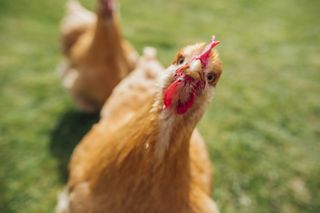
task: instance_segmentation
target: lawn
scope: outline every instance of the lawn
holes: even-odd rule
[[[260,213],[281,212],[285,213],[320,212],[320,40],[319,13],[320,1],[294,0],[272,0],[268,1],[256,0],[200,0],[153,0],[143,1],[121,0],[121,22],[125,37],[141,52],[143,46],[153,46],[157,48],[162,62],[167,66],[177,49],[187,44],[208,40],[212,34],[216,34],[222,43],[218,48],[224,64],[224,72],[212,104],[199,125],[200,130],[207,142],[214,167],[215,190],[213,195],[223,213]],[[98,115],[87,115],[77,111],[66,93],[61,87],[58,74],[55,70],[62,58],[58,43],[58,26],[63,13],[64,1],[19,0],[1,0],[0,5],[0,186],[0,213],[16,212],[20,213],[53,212],[57,194],[66,182],[66,164],[73,149],[82,137],[98,119]],[[81,1],[90,8],[94,8],[95,1]]]

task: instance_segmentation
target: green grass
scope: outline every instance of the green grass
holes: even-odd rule
[[[199,126],[208,144],[215,171],[215,189],[214,196],[222,212],[264,213],[275,212],[293,213],[308,212],[320,212],[320,52],[319,1],[295,0],[251,0],[230,1],[218,0],[154,0],[139,2],[131,0],[121,0],[122,27],[125,35],[136,47],[140,52],[145,45],[157,47],[162,62],[167,66],[177,49],[187,44],[208,40],[211,34],[216,34],[222,42],[218,49],[224,62],[225,69],[214,100]],[[94,122],[98,119],[97,115],[87,115],[77,112],[69,98],[61,86],[55,68],[61,59],[58,43],[58,25],[63,13],[63,1],[19,0],[1,0],[0,5],[0,190],[0,212],[8,213],[13,212],[53,212],[57,193],[63,186],[66,180],[66,165],[73,148]],[[94,9],[94,1],[87,0],[86,5]]]

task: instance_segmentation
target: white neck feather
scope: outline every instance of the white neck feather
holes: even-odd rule
[[[171,139],[173,127],[174,127],[175,119],[176,117],[173,115],[172,114],[171,110],[164,110],[160,113],[159,122],[160,123],[158,135],[158,140],[155,146],[155,154],[158,159],[162,159],[169,146],[169,143]]]

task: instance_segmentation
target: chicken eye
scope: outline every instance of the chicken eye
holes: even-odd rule
[[[178,60],[177,59],[177,64],[180,65],[184,63],[185,59],[183,56],[180,56]]]
[[[208,73],[207,75],[207,79],[209,83],[211,83],[215,80],[215,76],[214,73]]]

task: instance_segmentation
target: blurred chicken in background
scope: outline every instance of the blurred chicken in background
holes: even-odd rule
[[[64,54],[66,58],[66,64],[61,66],[62,72],[63,86],[69,91],[79,109],[88,112],[92,112],[100,110],[116,85],[130,72],[134,69],[138,57],[137,53],[131,45],[123,39],[120,28],[118,15],[115,9],[116,0],[98,0],[97,15],[83,8],[76,0],[71,0],[67,2],[67,12],[62,22],[61,29],[61,41]]]
[[[206,212],[214,213],[218,212],[215,202],[210,198],[211,184],[211,166],[205,146],[202,139],[194,128],[202,116],[212,96],[221,73],[221,63],[217,53],[212,49],[219,43],[213,38],[209,44],[200,43],[186,47],[179,51],[175,59],[165,71],[155,57],[155,51],[151,49],[146,49],[144,55],[139,61],[136,69],[123,81],[117,87],[104,107],[101,120],[84,138],[74,151],[70,164],[70,176],[66,190],[60,197],[56,212],[103,212],[107,210],[114,213],[130,212],[135,213],[148,212],[161,213],[187,212],[202,213]]]

